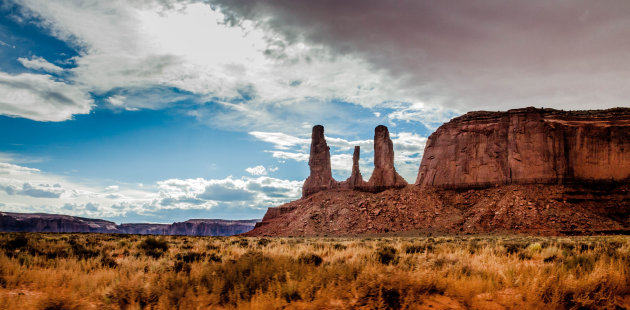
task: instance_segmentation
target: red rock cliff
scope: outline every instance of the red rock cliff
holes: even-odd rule
[[[626,182],[630,180],[630,109],[625,108],[591,111],[561,111],[550,109],[525,108],[500,112],[472,112],[454,119],[438,128],[428,139],[416,182],[417,185],[453,188],[467,188],[493,186],[499,184],[524,184],[531,183],[562,184],[600,182]]]

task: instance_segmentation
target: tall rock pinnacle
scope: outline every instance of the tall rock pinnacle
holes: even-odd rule
[[[367,185],[367,189],[371,191],[380,191],[394,187],[403,187],[407,185],[407,183],[396,171],[394,165],[394,157],[393,144],[389,136],[388,127],[380,125],[375,128],[374,145],[374,170]]]
[[[359,166],[360,150],[360,146],[355,146],[353,156],[353,163],[351,176],[343,183],[343,188],[352,189],[360,189],[365,186],[365,182],[362,177]]]
[[[303,185],[302,194],[303,198],[319,191],[334,188],[337,186],[337,182],[333,179],[331,170],[330,151],[324,136],[324,127],[320,125],[315,125],[312,130],[312,139],[310,151],[309,165],[310,169],[310,174]]]

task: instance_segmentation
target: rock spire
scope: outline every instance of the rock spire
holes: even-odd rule
[[[380,125],[375,128],[374,143],[374,170],[367,184],[366,190],[376,192],[391,188],[398,188],[406,186],[407,182],[396,172],[394,165],[394,155],[393,144],[389,136],[388,127]]]
[[[321,125],[315,125],[312,130],[312,137],[309,160],[310,174],[303,184],[302,195],[305,197],[320,191],[333,188],[337,186],[337,182],[333,179],[331,170],[330,151],[324,136],[324,127]]]
[[[359,166],[360,152],[360,146],[355,146],[353,156],[353,163],[351,176],[343,183],[343,188],[352,189],[360,189],[365,186],[365,182],[362,177]]]

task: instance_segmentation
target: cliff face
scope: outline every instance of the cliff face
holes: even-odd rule
[[[257,220],[228,220],[206,219],[192,219],[187,221],[170,224],[130,223],[117,225],[113,222],[97,219],[82,218],[65,215],[47,214],[39,213],[35,214],[0,212],[0,231],[11,232],[43,232],[66,233],[76,232],[109,233],[142,234],[169,235],[214,236],[226,236],[244,233],[254,228]]]
[[[505,184],[568,184],[626,182],[630,180],[630,109],[623,108],[594,111],[561,111],[550,109],[527,108],[500,112],[472,112],[457,118],[443,125],[429,137],[416,181],[417,185],[450,188],[467,188],[484,187]]]

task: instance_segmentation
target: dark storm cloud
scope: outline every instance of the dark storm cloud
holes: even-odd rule
[[[425,103],[463,111],[473,109],[501,109],[529,105],[574,109],[629,106],[630,89],[627,85],[630,75],[630,2],[624,0],[604,1],[548,1],[544,0],[524,1],[393,1],[371,0],[340,1],[280,0],[270,1],[218,0],[216,2],[228,16],[228,21],[236,24],[245,19],[257,21],[261,25],[282,34],[294,42],[301,40],[328,47],[333,55],[354,54],[366,60],[376,68],[387,70],[393,77],[404,80],[404,85]],[[283,46],[274,46],[275,50],[267,55],[282,57]]]

